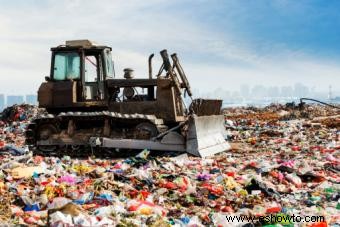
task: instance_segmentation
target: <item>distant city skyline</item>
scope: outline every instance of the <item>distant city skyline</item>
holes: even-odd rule
[[[309,87],[301,83],[297,83],[289,87],[285,85],[281,86],[271,86],[259,85],[251,86],[247,84],[242,84],[238,90],[230,91],[224,89],[220,87],[216,89],[209,92],[202,92],[198,89],[194,89],[194,93],[195,97],[210,98],[214,98],[223,99],[224,102],[244,102],[248,103],[257,102],[285,102],[294,101],[304,97],[318,99],[325,101],[332,101],[333,98],[340,97],[340,92],[336,92],[331,89],[332,86],[329,86],[329,91],[319,91],[313,87]]]
[[[320,91],[313,87],[309,87],[301,83],[297,83],[291,86],[274,86],[256,85],[252,86],[248,84],[243,84],[237,89],[232,91],[221,88],[221,87],[209,92],[203,92],[198,89],[194,88],[193,91],[194,98],[205,98],[222,99],[224,103],[249,103],[247,104],[256,103],[285,102],[295,101],[300,98],[305,97],[319,99],[325,101],[333,101],[330,99],[339,98],[340,96],[340,91],[333,91],[331,85],[328,86],[329,90],[327,91]],[[33,94],[21,95],[8,95],[0,93],[0,111],[6,107],[11,105],[24,103],[34,105],[38,105],[37,95]]]
[[[5,107],[10,106],[17,104],[24,104],[37,105],[38,103],[37,99],[37,95],[32,94],[22,95],[11,95],[1,94],[0,92],[0,111],[5,108]]]
[[[285,85],[279,86],[268,86],[259,84],[255,85],[246,84],[244,83],[238,88],[236,87],[232,90],[225,89],[222,87],[217,87],[211,91],[207,91],[195,88],[193,88],[195,98],[199,98],[203,95],[204,96],[213,94],[219,96],[223,93],[226,96],[240,96],[246,98],[253,98],[276,97],[291,97],[320,96],[324,98],[330,95],[334,97],[340,96],[340,91],[336,91],[332,89],[332,85],[329,85],[327,90],[318,90],[315,86],[311,87],[301,83],[296,83],[290,86]],[[10,98],[10,103],[14,101],[11,100],[25,101],[29,103],[37,103],[37,94],[15,94],[17,95],[9,94],[5,94],[0,92],[0,104],[2,103],[1,100],[4,99],[6,104]]]

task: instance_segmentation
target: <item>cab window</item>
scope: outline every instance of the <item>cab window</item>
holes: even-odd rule
[[[107,77],[112,78],[113,78],[113,64],[111,52],[109,49],[107,49],[104,51],[105,55],[105,59],[106,73]]]
[[[56,80],[65,80],[74,79],[72,80],[80,79],[80,57],[78,53],[70,52],[68,53],[56,53],[54,58],[53,79]]]
[[[97,80],[97,65],[98,67],[97,58],[95,56],[87,55],[89,56],[85,56],[85,82],[96,82]]]

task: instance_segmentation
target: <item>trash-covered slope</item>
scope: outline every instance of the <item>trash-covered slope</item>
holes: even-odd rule
[[[327,226],[335,226],[339,221],[340,145],[339,114],[336,110],[316,105],[308,106],[304,112],[285,106],[274,105],[264,108],[235,108],[226,110],[226,123],[233,150],[208,158],[202,159],[184,154],[171,157],[155,155],[146,150],[138,154],[126,158],[102,159],[91,157],[80,159],[67,156],[59,157],[33,156],[24,143],[24,130],[30,119],[41,110],[31,106],[13,106],[3,115],[0,124],[0,223],[5,224],[46,225],[47,223],[57,226],[75,225],[80,226],[200,226],[243,226],[248,223],[231,222],[226,219],[227,215],[300,215],[304,217],[307,215],[324,216],[326,223],[261,223],[256,220],[255,225],[286,226]]]

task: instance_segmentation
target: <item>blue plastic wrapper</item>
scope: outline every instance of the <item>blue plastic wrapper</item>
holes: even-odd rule
[[[73,201],[73,202],[77,204],[81,205],[85,204],[89,202],[93,199],[94,194],[93,192],[89,192],[84,194],[81,196],[82,197]]]
[[[111,194],[101,194],[96,198],[103,199],[109,201],[113,201],[113,198]]]
[[[40,211],[40,208],[38,204],[33,204],[31,205],[27,205],[24,207],[24,211]]]
[[[188,224],[190,222],[190,218],[188,217],[183,217],[180,219],[184,224]]]
[[[26,149],[25,148],[21,148],[14,146],[16,145],[9,144],[5,146],[5,149],[9,151],[11,155],[22,155],[26,153]]]

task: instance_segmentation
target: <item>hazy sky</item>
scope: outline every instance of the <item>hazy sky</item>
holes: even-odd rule
[[[238,90],[241,84],[290,85],[300,82],[319,90],[327,90],[330,83],[335,93],[340,92],[340,1],[334,0],[233,0],[163,0],[132,1],[124,0],[75,0],[35,1],[31,0],[15,1],[0,0],[0,93],[13,94],[35,93],[45,76],[49,75],[50,47],[62,44],[69,39],[89,39],[112,46],[117,75],[122,76],[122,68],[131,67],[139,77],[147,76],[147,59],[150,53],[156,53],[165,48],[170,52],[177,52],[179,57],[193,87],[203,91],[213,90],[219,87],[228,90]],[[160,61],[155,61],[154,69],[158,69]]]

